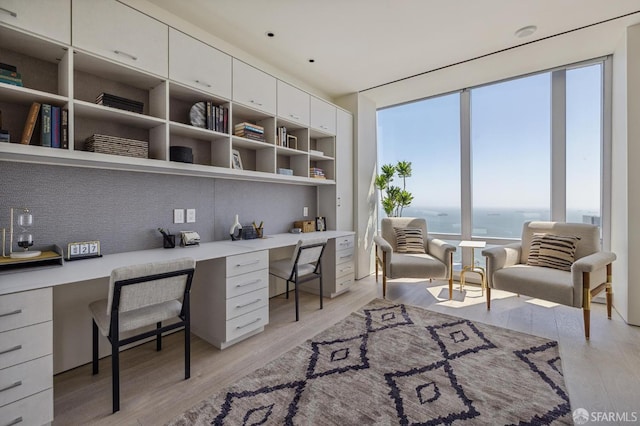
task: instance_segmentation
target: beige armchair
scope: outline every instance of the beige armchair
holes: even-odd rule
[[[487,292],[487,309],[490,309],[491,288],[511,292],[583,309],[585,336],[589,340],[590,324],[590,306],[592,297],[606,289],[607,315],[611,319],[612,294],[611,285],[612,263],[616,258],[615,254],[601,251],[599,229],[595,225],[577,223],[543,222],[525,222],[523,226],[521,242],[483,250],[482,254],[486,256],[488,285]],[[544,235],[576,237],[574,262],[566,261],[565,270],[558,269],[559,265],[552,263],[558,258],[557,251],[552,244],[540,245],[540,238]],[[548,257],[543,263],[554,267],[531,266],[537,264],[536,255]]]
[[[379,267],[382,267],[382,283],[383,297],[386,297],[387,278],[424,278],[449,279],[449,298],[452,299],[453,279],[453,257],[456,247],[441,240],[428,237],[426,220],[421,218],[402,218],[383,218],[381,224],[381,235],[374,236],[376,255],[376,283],[378,279]],[[409,246],[409,252],[401,252],[404,246]],[[404,230],[410,230],[406,237],[402,234]],[[400,230],[400,243],[396,229]],[[420,239],[416,234],[421,234]],[[420,229],[419,233],[414,231]]]

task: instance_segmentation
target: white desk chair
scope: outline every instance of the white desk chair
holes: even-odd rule
[[[286,281],[286,297],[288,300],[289,294],[289,284],[291,281],[294,285],[296,317],[297,322],[299,319],[299,299],[298,288],[299,284],[313,280],[317,278],[319,281],[320,309],[323,308],[321,260],[327,242],[327,238],[313,238],[305,241],[299,240],[294,251],[292,258],[275,261],[270,263],[269,273]]]
[[[184,326],[185,340],[185,379],[190,378],[190,330],[189,297],[195,266],[195,259],[184,258],[169,261],[156,262],[113,269],[110,278],[108,298],[94,302],[89,305],[93,318],[93,374],[98,374],[98,330],[110,340],[112,351],[112,380],[113,412],[119,411],[119,348],[124,345],[156,335],[156,350],[161,350],[161,333]],[[120,333],[138,329],[155,324],[157,329],[144,332],[121,340]],[[178,317],[178,322],[163,327],[161,322]]]

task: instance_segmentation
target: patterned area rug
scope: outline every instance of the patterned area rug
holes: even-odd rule
[[[206,400],[172,421],[169,425],[409,425],[468,424],[481,425],[516,424],[572,424],[569,399],[564,382],[557,342],[418,308],[377,299],[330,328],[242,379],[234,385]]]

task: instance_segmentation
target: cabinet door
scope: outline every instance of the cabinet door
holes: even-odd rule
[[[305,92],[279,80],[277,82],[277,113],[279,117],[289,121],[295,122],[305,126],[309,126],[310,102],[310,95]]]
[[[335,135],[336,131],[336,107],[326,102],[312,96],[310,102],[310,124],[312,128],[316,129],[328,134]]]
[[[234,58],[233,63],[233,100],[237,102],[258,110],[275,115],[276,109],[276,79],[273,77],[261,71]]]
[[[337,109],[336,157],[336,207],[337,213],[336,230],[353,230],[353,123],[353,118],[351,114],[347,112]]]
[[[50,38],[67,44],[71,44],[71,13],[70,0],[0,0],[0,21]]]
[[[170,27],[169,32],[169,78],[176,81],[227,99],[231,99],[231,56],[224,53],[206,44]]]
[[[134,67],[165,77],[167,76],[168,49],[168,26],[116,1],[110,0],[74,0],[72,9],[73,15],[73,45],[80,48]]]

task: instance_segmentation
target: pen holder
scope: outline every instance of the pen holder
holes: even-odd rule
[[[175,248],[175,235],[173,234],[169,234],[167,235],[163,235],[163,247],[166,248]]]
[[[259,239],[263,238],[264,234],[263,232],[264,228],[262,227],[258,227],[260,228],[255,228],[256,234]]]

